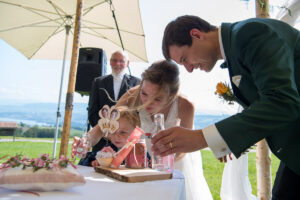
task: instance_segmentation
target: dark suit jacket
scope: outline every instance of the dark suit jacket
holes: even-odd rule
[[[298,174],[300,174],[300,95],[300,35],[299,31],[280,21],[268,19],[250,19],[233,24],[225,23],[221,27],[221,34],[226,60],[223,66],[228,67],[233,90],[239,102],[244,108],[243,112],[216,123],[216,127],[234,155],[238,157],[248,148],[265,137],[272,152],[291,169]],[[242,77],[238,88],[232,81],[232,77],[239,75]]]
[[[96,78],[95,78],[92,84],[92,87],[89,100],[88,118],[91,125],[94,126],[98,123],[99,118],[100,118],[98,114],[99,110],[105,105],[112,106],[116,104],[117,103],[113,101],[115,98],[113,86],[113,76],[111,75],[108,75]],[[121,84],[121,86],[117,99],[119,99],[126,91],[132,87],[137,85],[140,83],[140,79],[133,76],[132,76],[125,74]]]

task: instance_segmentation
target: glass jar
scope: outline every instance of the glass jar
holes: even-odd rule
[[[130,168],[139,169],[148,167],[147,166],[147,158],[146,160],[147,151],[145,141],[145,139],[140,139],[139,142],[136,143],[130,152],[127,156],[125,160],[125,167]]]
[[[162,157],[158,155],[154,155],[152,152],[152,169],[160,171],[168,171],[172,172],[173,171],[174,161],[174,155],[170,155]],[[163,130],[165,130],[164,123],[164,114],[160,113],[154,115],[155,128],[153,133],[152,136],[153,137],[159,132]]]

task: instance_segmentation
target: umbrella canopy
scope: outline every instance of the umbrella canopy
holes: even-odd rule
[[[72,43],[74,29],[76,9],[76,1],[71,0],[0,0],[0,37],[23,54],[30,59],[63,59],[66,30],[65,26],[71,26],[69,43]],[[145,39],[140,14],[138,0],[85,0],[83,4],[83,13],[81,21],[80,47],[95,47],[104,49],[107,55],[111,55],[112,52],[122,48],[120,37],[122,38],[124,48],[128,53],[131,61],[147,61],[147,57],[145,47]],[[112,15],[112,11],[114,11],[120,33],[118,33],[116,23]],[[71,59],[71,52],[66,55],[67,58]]]
[[[297,22],[299,18],[300,12],[300,1],[298,0],[289,0],[285,2],[284,6],[282,6],[277,15],[276,18],[289,24],[292,26],[294,26]]]
[[[69,136],[70,122],[72,114],[73,95],[75,86],[75,79],[77,67],[78,51],[78,41],[81,47],[95,47],[104,49],[107,55],[111,55],[112,52],[119,49],[123,49],[128,51],[130,61],[147,61],[145,46],[145,40],[140,16],[138,0],[85,0],[82,5],[82,0],[77,0],[77,3],[73,0],[0,0],[0,37],[30,59],[63,59],[63,63],[60,88],[57,112],[56,127],[54,138],[53,157],[55,157],[58,128],[60,113],[60,107],[65,60],[72,57],[66,103],[64,124],[60,154],[65,155],[67,151],[67,147]],[[66,54],[67,45],[72,39],[74,43],[72,53]],[[79,41],[79,29],[81,32]],[[71,34],[74,37],[67,37]]]

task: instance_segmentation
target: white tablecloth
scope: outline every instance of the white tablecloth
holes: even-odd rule
[[[121,200],[185,200],[185,183],[184,178],[181,172],[177,170],[174,171],[173,178],[168,180],[152,181],[136,183],[127,183],[121,182],[98,173],[91,167],[78,166],[78,170],[83,174],[86,180],[86,184],[82,186],[77,186],[64,191],[42,192],[37,192],[41,195],[39,197],[32,194],[0,188],[0,200],[35,200],[39,199],[44,200],[92,200],[96,199]]]

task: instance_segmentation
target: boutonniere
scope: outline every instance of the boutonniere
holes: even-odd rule
[[[215,94],[219,96],[219,98],[223,99],[223,100],[228,102],[229,105],[233,105],[236,100],[236,98],[233,93],[231,87],[230,89],[229,83],[228,85],[225,81],[225,83],[219,82],[216,87],[216,89]]]
[[[108,105],[105,105],[99,112],[100,120],[98,121],[98,125],[99,125],[102,132],[103,132],[105,137],[109,136],[107,135],[109,134],[113,134],[119,127],[119,123],[117,120],[119,119],[120,115],[120,113],[118,109],[114,106],[113,105],[110,109]]]

